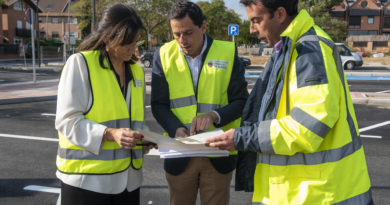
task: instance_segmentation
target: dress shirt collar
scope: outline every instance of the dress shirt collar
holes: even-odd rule
[[[207,43],[207,37],[205,33],[204,35],[204,41],[202,49],[199,55],[193,58],[190,56],[184,53],[181,47],[179,45],[179,51],[183,54],[184,54],[186,58],[189,58],[194,59],[198,57],[203,55],[203,54],[206,49],[207,45],[208,41]]]

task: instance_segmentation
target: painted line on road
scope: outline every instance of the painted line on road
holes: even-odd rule
[[[383,126],[390,124],[390,121],[387,121],[377,124],[367,127],[359,129],[359,132],[362,132],[373,129]]]
[[[373,76],[347,76],[347,80],[390,80],[390,77],[378,76],[379,77]]]
[[[147,108],[147,109],[152,107],[149,105],[144,107]]]
[[[390,94],[390,90],[386,90],[384,91],[380,91],[376,93],[388,93],[389,92]]]
[[[51,193],[60,194],[61,191],[60,188],[50,187],[35,185],[29,185],[23,188],[24,190],[33,191],[44,192]]]
[[[14,138],[21,139],[37,140],[44,141],[49,141],[58,142],[58,139],[52,138],[43,137],[29,136],[20,135],[6,134],[1,134],[0,132],[0,137]]]
[[[390,80],[390,77],[378,76],[379,77],[373,76],[346,76],[347,80]],[[257,78],[261,75],[251,74],[247,74],[249,75],[245,75],[245,78]]]
[[[56,116],[56,114],[48,113],[43,113],[40,115],[45,116]]]
[[[370,135],[360,135],[360,137],[365,138],[371,138],[382,139],[382,136]]]

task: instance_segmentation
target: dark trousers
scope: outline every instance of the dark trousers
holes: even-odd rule
[[[96,205],[136,205],[140,205],[140,190],[139,188],[131,192],[125,191],[119,194],[104,194],[86,190],[71,186],[61,182],[61,204],[64,205],[89,205],[87,204]]]

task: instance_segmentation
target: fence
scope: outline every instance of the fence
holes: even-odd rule
[[[241,55],[246,55],[257,56],[261,55],[262,56],[271,55],[273,50],[273,48],[261,48],[255,47],[257,48],[238,48],[238,54]]]
[[[19,53],[19,49],[18,45],[12,44],[0,44],[0,55],[17,55]]]

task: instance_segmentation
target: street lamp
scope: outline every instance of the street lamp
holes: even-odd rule
[[[37,35],[37,46],[38,52],[37,50],[38,58],[38,67],[41,67],[41,60],[40,55],[41,57],[40,46],[40,34],[39,19],[39,14],[38,16],[39,10],[39,0],[37,0],[36,11],[36,18],[35,18],[37,21],[37,26],[38,30]]]

